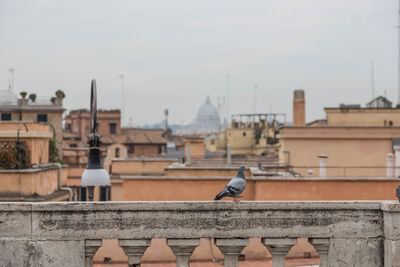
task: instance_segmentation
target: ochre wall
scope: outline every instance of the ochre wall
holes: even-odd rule
[[[193,140],[189,139],[185,139],[184,142],[185,147],[184,150],[185,157],[187,157],[187,144],[190,144],[190,151],[191,159],[197,159],[195,158],[202,159],[204,158],[205,148],[204,139],[195,139]]]
[[[212,200],[225,186],[229,180],[200,180],[178,179],[177,180],[171,179],[123,179],[123,194],[126,201],[166,201],[175,200],[179,201],[192,200]],[[248,181],[248,185],[246,190],[243,195],[245,200],[252,200],[254,196],[254,188],[252,185],[253,181]]]
[[[282,144],[282,150],[290,150],[290,165],[295,166],[294,171],[299,173],[303,176],[307,176],[307,170],[312,169],[317,177],[319,174],[319,168],[309,168],[310,167],[319,167],[319,160],[318,155],[323,154],[328,156],[326,163],[327,167],[338,166],[349,166],[356,167],[360,166],[367,167],[383,167],[381,168],[327,168],[326,173],[327,176],[336,177],[342,176],[351,177],[360,177],[367,176],[371,177],[386,176],[386,158],[388,153],[392,153],[392,139],[372,139],[368,140],[364,139],[350,139],[346,140],[336,139],[287,139]],[[298,166],[307,167],[307,168],[295,168]]]
[[[327,171],[327,176],[345,177],[369,177],[386,176],[386,159],[388,153],[393,153],[392,140],[400,137],[400,127],[283,127],[280,133],[280,143],[279,162],[283,164],[288,164],[287,154],[283,151],[289,151],[290,155],[290,165],[294,167],[294,171],[303,176],[307,176],[307,170],[311,168],[314,172],[314,176],[319,176],[319,160],[318,155],[323,154],[328,157],[326,161]],[[343,167],[355,167],[344,169]],[[333,167],[341,167],[343,168],[331,168]]]
[[[28,129],[28,132],[24,126],[20,128],[19,136],[21,142],[26,142],[27,147],[29,151],[30,163],[33,164],[43,164],[49,162],[49,140],[52,135],[50,132],[50,126],[45,123],[37,123],[27,122],[25,124]],[[16,141],[17,139],[18,128],[19,128],[22,122],[0,122],[0,141]]]
[[[159,145],[157,144],[134,144],[134,153],[129,153],[129,157],[142,156],[146,156],[153,157],[158,156],[160,155],[159,150]]]
[[[132,175],[151,174],[160,174],[160,175],[164,174],[164,168],[178,161],[174,160],[164,160],[162,159],[158,160],[153,160],[116,160],[112,161],[112,174],[128,174]]]
[[[166,168],[165,171],[165,175],[171,177],[233,177],[237,175],[237,170],[236,168],[232,169],[228,168],[193,168],[188,167],[186,168],[175,168],[171,167],[173,168]],[[245,169],[244,175],[248,178],[251,174],[249,169]]]
[[[21,172],[15,171],[0,172],[0,178],[1,184],[0,191],[3,193],[14,193],[26,195],[31,195],[35,194],[42,195],[47,195],[57,191],[58,187],[58,169],[51,169],[49,170],[45,170],[30,172]]]
[[[381,108],[375,109],[347,109],[342,110],[338,108],[333,109],[327,108],[325,110],[327,117],[327,121],[329,126],[379,126],[383,127],[385,119],[388,125],[389,121],[393,121],[393,126],[400,126],[400,109],[385,109]]]
[[[395,179],[372,179],[374,180],[352,178],[348,179],[343,178],[337,179],[311,179],[303,178],[292,180],[287,180],[281,178],[269,180],[247,180],[247,186],[242,200],[396,200],[395,191],[400,182]],[[205,179],[191,180],[187,179],[123,179],[123,188],[124,200],[129,201],[183,201],[212,200],[217,193],[222,190],[229,180]]]

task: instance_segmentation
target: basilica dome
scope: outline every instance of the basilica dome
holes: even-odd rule
[[[206,102],[202,105],[198,111],[197,116],[196,118],[197,122],[211,122],[215,123],[219,125],[219,120],[220,122],[219,115],[217,108],[211,103],[209,96],[207,96]]]
[[[219,130],[220,122],[219,113],[217,109],[211,102],[209,96],[207,96],[205,103],[199,108],[196,119],[192,125],[192,132],[203,133],[213,132],[217,132]]]

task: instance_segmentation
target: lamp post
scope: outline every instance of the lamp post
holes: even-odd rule
[[[93,201],[94,191],[94,186],[103,186],[110,185],[110,179],[109,175],[102,165],[100,158],[100,142],[101,144],[100,136],[97,132],[98,128],[97,123],[97,97],[96,82],[93,78],[91,85],[90,115],[90,134],[88,138],[89,150],[87,167],[82,175],[81,182],[81,186],[87,186],[88,192],[88,197],[89,201]]]

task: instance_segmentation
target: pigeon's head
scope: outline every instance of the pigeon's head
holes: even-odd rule
[[[244,172],[245,168],[245,166],[240,166],[238,170],[237,178],[238,177],[243,178],[245,178]]]

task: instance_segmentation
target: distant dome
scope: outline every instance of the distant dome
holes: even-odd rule
[[[206,102],[201,106],[197,114],[197,119],[196,117],[197,122],[205,122],[212,121],[219,124],[219,115],[218,111],[211,102],[209,96],[207,96]]]
[[[196,133],[203,133],[216,132],[219,130],[220,122],[219,113],[217,109],[211,102],[209,96],[207,96],[205,103],[199,108],[196,119],[190,126],[190,128],[189,132]]]
[[[209,96],[207,96],[205,103],[199,108],[196,119],[191,123],[184,128],[180,129],[179,133],[190,134],[208,133],[217,132],[220,130],[220,120],[219,113],[217,109],[211,102]]]

